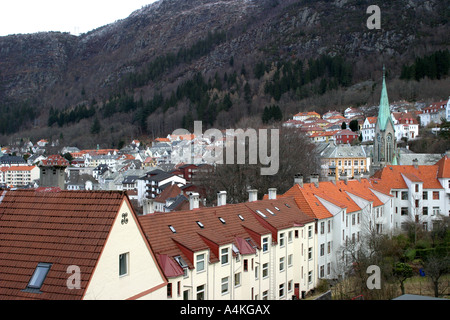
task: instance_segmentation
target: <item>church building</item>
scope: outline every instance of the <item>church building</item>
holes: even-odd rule
[[[383,78],[382,87],[379,110],[377,121],[375,128],[375,132],[373,154],[373,165],[374,169],[380,169],[389,164],[396,164],[396,156],[397,146],[395,137],[394,126],[391,114],[388,97],[386,86],[384,67],[383,69]]]

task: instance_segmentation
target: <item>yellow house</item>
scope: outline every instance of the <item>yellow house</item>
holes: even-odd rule
[[[112,300],[135,299],[165,299],[167,280],[156,261],[155,257],[126,195],[122,192],[62,191],[58,188],[39,188],[35,190],[0,191],[0,218],[2,226],[0,230],[0,241],[2,245],[0,252],[0,299],[5,300],[13,299],[66,300]]]

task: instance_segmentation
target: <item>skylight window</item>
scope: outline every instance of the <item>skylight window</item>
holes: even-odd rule
[[[196,221],[196,222],[200,228],[204,228],[204,226],[200,221]]]
[[[219,217],[219,220],[224,224],[227,222],[221,217]]]
[[[291,207],[286,203],[285,202],[285,206],[289,208]]]
[[[254,241],[250,238],[246,238],[245,241],[253,248],[257,248],[257,247]]]
[[[272,211],[266,208],[266,209],[271,215],[275,215]]]
[[[266,215],[261,212],[260,210],[256,210],[257,213],[264,218],[266,218]]]
[[[244,221],[244,217],[242,215],[238,214],[238,217],[243,221]]]
[[[176,229],[171,225],[169,225],[169,229],[174,233],[176,233]]]
[[[174,257],[174,258],[180,266],[180,267],[184,268],[183,269],[188,267],[188,266],[184,260],[183,260],[181,256],[178,256]]]
[[[38,264],[27,286],[27,288],[33,289],[37,289],[39,290],[42,286],[45,279],[50,269],[51,265],[52,264],[46,263],[38,263]]]
[[[278,211],[280,211],[280,209],[279,208],[275,206],[274,208]]]

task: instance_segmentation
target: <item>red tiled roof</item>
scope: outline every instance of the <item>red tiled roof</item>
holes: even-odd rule
[[[140,216],[139,221],[148,238],[165,275],[169,278],[173,271],[173,266],[162,260],[165,255],[173,258],[180,255],[189,267],[194,269],[194,252],[210,249],[210,261],[216,263],[219,259],[217,248],[222,245],[233,244],[238,248],[241,254],[247,254],[253,252],[246,239],[251,239],[256,246],[260,247],[261,235],[272,233],[274,241],[276,241],[275,229],[281,229],[314,221],[314,220],[302,212],[295,204],[294,199],[286,197],[275,200],[264,200],[246,203],[232,204],[216,207],[206,207],[191,211],[178,211]],[[265,218],[261,217],[255,210],[259,210],[265,214]],[[202,229],[195,221],[200,221],[204,227]],[[170,230],[169,226],[174,227],[175,233]],[[271,210],[275,215],[270,214],[266,209]],[[242,216],[244,220],[239,219],[238,215]],[[225,223],[221,222],[219,218],[223,219]],[[288,203],[289,209],[284,203]]]
[[[178,185],[174,183],[174,184],[171,185],[167,187],[156,197],[154,201],[159,202],[165,202],[169,198],[173,198],[182,193],[182,191]]]
[[[125,198],[122,192],[63,191],[57,192],[38,192],[34,190],[3,191],[3,198],[0,197],[0,299],[24,299],[63,300],[82,299],[118,211]],[[51,268],[41,288],[41,293],[32,293],[24,291],[38,263],[52,263]],[[66,283],[68,278],[67,268],[72,265],[78,265],[81,269],[81,290],[69,290]]]
[[[59,155],[50,155],[52,156],[48,156],[47,159],[40,161],[39,165],[48,166],[70,166],[69,161],[61,156]]]
[[[34,166],[12,166],[10,167],[6,167],[4,171],[30,171],[34,169],[36,167]]]
[[[423,181],[423,189],[442,189],[442,184],[437,180],[439,167],[438,165],[423,165],[416,167],[412,165],[407,165],[403,166],[397,165],[393,166],[389,165],[378,171],[373,175],[372,180],[376,182],[376,188],[386,193],[390,193],[391,189],[406,189],[408,188],[404,179],[403,175],[408,178],[415,179],[412,181]]]
[[[446,154],[443,158],[436,163],[439,169],[438,170],[437,178],[450,178],[450,159]]]

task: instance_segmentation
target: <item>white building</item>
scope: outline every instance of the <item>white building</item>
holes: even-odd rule
[[[449,182],[450,178],[450,159],[446,155],[434,165],[420,165],[388,166],[375,173],[374,180],[377,190],[382,190],[386,193],[390,193],[393,197],[393,227],[398,229],[404,227],[409,223],[413,222],[421,224],[424,230],[432,230],[434,222],[444,216],[448,216],[450,212]]]
[[[291,198],[277,198],[272,191],[270,200],[253,201],[251,193],[249,203],[233,204],[226,204],[226,194],[220,193],[219,206],[208,208],[198,208],[198,199],[195,194],[191,196],[192,210],[140,216],[140,222],[150,242],[164,273],[168,280],[167,297],[174,300],[188,299],[205,300],[289,300],[295,297],[302,298],[317,285],[316,238],[313,219],[301,212]]]
[[[415,116],[410,113],[399,113],[393,112],[395,113],[391,113],[394,124],[394,128],[396,140],[401,141],[403,137],[409,140],[415,140],[419,135],[419,124]]]
[[[364,122],[361,130],[362,136],[362,142],[366,142],[373,141],[375,134],[375,126],[377,121],[377,117],[367,117]]]
[[[424,127],[432,123],[436,124],[440,124],[441,123],[441,119],[444,118],[448,117],[449,113],[448,108],[449,110],[449,100],[444,101],[436,102],[435,102],[431,104],[427,107],[425,107],[419,115],[421,124]]]

